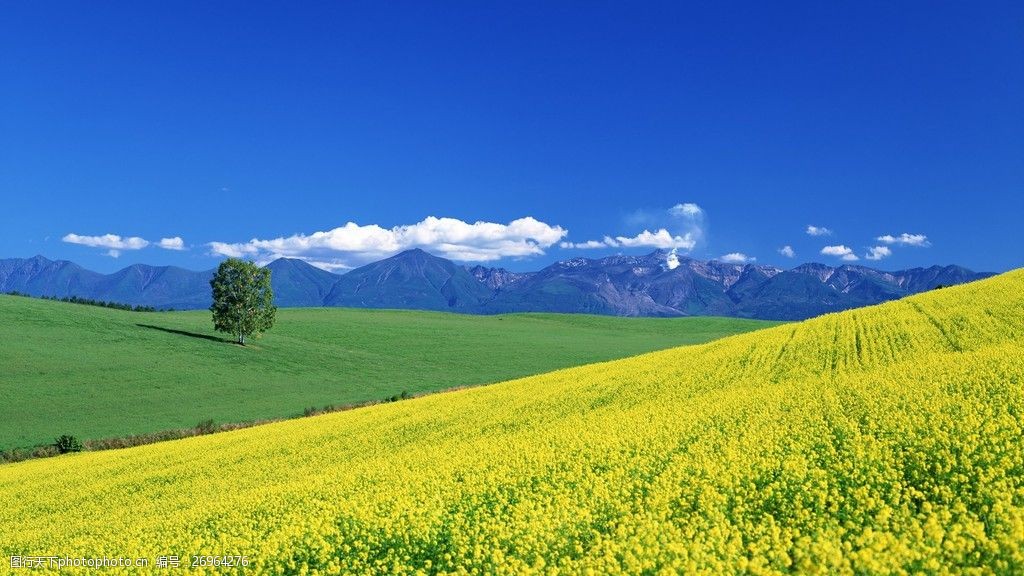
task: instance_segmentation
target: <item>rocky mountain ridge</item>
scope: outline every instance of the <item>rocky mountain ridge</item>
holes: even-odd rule
[[[991,276],[956,266],[936,266],[896,271],[883,271],[856,265],[831,266],[809,262],[788,270],[772,266],[699,260],[657,251],[644,255],[615,255],[597,259],[575,258],[557,262],[535,272],[524,273],[477,265],[469,268],[416,248],[339,275],[317,268],[301,260],[281,258],[268,264],[278,306],[334,306],[436,310],[482,314],[521,312],[585,313],[630,316],[715,315],[784,320],[794,320],[890,300],[941,286],[957,284]],[[13,291],[38,296],[74,296],[161,308],[202,309],[209,305],[209,282],[214,270],[193,271],[171,266],[132,265],[111,274],[99,274],[67,261],[52,261],[40,256],[32,258],[0,260],[0,293]]]

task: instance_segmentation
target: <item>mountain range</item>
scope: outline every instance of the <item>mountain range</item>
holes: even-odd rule
[[[642,256],[613,256],[597,259],[576,258],[555,263],[536,272],[523,273],[497,268],[463,266],[416,248],[338,275],[315,267],[301,260],[282,258],[268,264],[277,306],[332,306],[434,310],[481,314],[517,312],[551,312],[638,316],[716,315],[781,320],[795,320],[898,298],[938,287],[962,283],[991,276],[956,266],[936,266],[889,272],[853,265],[834,267],[812,262],[787,270],[771,266],[704,261],[658,251]],[[38,256],[0,260],[0,292],[19,292],[35,296],[80,297],[168,309],[204,309],[210,305],[209,281],[215,271],[194,271],[172,266],[132,265],[109,275],[93,272],[68,261],[54,261]]]

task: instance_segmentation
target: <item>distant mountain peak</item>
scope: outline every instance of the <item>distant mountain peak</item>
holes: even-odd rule
[[[644,255],[610,255],[599,259],[575,258],[556,262],[536,272],[513,272],[499,267],[462,266],[416,247],[339,275],[320,269],[299,258],[281,258],[269,263],[276,303],[280,306],[314,306],[333,305],[380,308],[407,308],[482,313],[539,311],[658,316],[717,315],[789,320],[890,300],[943,285],[951,285],[987,277],[953,264],[888,272],[848,263],[835,267],[811,261],[786,271],[773,266],[705,261],[659,249]],[[98,274],[65,260],[53,261],[37,254],[33,258],[0,260],[0,292],[16,291],[39,296],[74,296],[148,306],[199,309],[209,307],[209,281],[214,271],[192,271],[170,266],[131,265],[111,274]],[[667,264],[671,255],[675,266]]]
[[[391,257],[392,259],[413,258],[419,258],[445,260],[418,247],[416,248],[411,248],[398,253]]]
[[[492,291],[465,268],[445,259],[417,248],[402,252],[391,257],[356,268],[341,276],[324,301],[327,305],[338,306],[381,308],[410,308],[415,309],[472,311],[491,295]]]
[[[521,273],[513,272],[503,268],[489,268],[481,265],[477,265],[467,269],[475,278],[493,290],[500,290],[522,281],[533,275],[535,273]]]
[[[285,266],[306,268],[307,267],[322,270],[306,261],[298,258],[280,257],[266,264],[265,267],[272,269]]]

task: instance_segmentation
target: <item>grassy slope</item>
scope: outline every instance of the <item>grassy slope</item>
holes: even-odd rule
[[[229,422],[296,415],[308,407],[379,399],[406,391],[411,393],[494,382],[560,368],[712,339],[771,324],[722,318],[639,319],[554,315],[469,316],[421,312],[343,309],[281,309],[276,328],[246,349],[217,340],[206,312],[136,313],[0,295],[0,397],[4,412],[0,422],[0,449],[49,442],[64,432],[83,438],[99,438],[191,426],[204,419]]]
[[[248,554],[251,572],[292,573],[303,571],[405,573],[424,571],[532,572],[559,566],[563,573],[733,573],[966,573],[1023,573],[1024,559],[1024,270],[984,281],[709,343],[571,369],[466,391],[133,449],[66,456],[0,467],[0,554],[60,553],[76,555]]]

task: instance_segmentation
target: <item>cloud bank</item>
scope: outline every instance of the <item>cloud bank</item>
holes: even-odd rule
[[[108,234],[97,236],[78,235],[74,233],[70,233],[61,238],[63,242],[97,248],[107,249],[106,254],[115,258],[119,257],[124,250],[140,250],[150,246],[156,246],[168,250],[181,251],[186,249],[183,239],[179,236],[163,238],[155,244],[140,237],[124,237],[114,234]]]
[[[70,233],[61,238],[64,242],[92,247],[127,250],[135,250],[144,248],[149,245],[149,242],[139,237],[124,237],[113,234],[107,234],[100,236],[86,236]]]
[[[564,228],[547,224],[532,217],[524,217],[505,224],[478,221],[471,223],[452,218],[438,218],[431,216],[415,224],[385,228],[375,224],[363,225],[351,222],[332,230],[267,239],[254,238],[245,243],[208,242],[211,253],[216,256],[245,257],[264,263],[282,257],[299,258],[328,269],[343,269],[388,256],[412,248],[421,248],[451,260],[467,262],[491,261],[509,257],[526,257],[544,254],[544,250],[560,241],[568,233]]]
[[[149,245],[148,241],[139,237],[124,237],[113,234],[107,234],[99,236],[87,236],[70,233],[61,238],[63,242],[97,248],[103,248],[107,249],[106,255],[116,258],[120,256],[122,250],[138,250],[144,248]]]
[[[634,236],[605,236],[600,240],[589,240],[581,242],[561,242],[559,247],[567,249],[638,248],[652,248],[670,250],[692,250],[702,238],[704,233],[704,210],[696,203],[680,203],[666,210],[655,213],[639,211],[628,219],[635,224],[645,224],[659,223],[661,226],[648,226]]]
[[[559,247],[565,248],[586,249],[609,248],[632,248],[643,247],[663,249],[679,249],[690,250],[695,246],[696,242],[692,235],[688,233],[682,236],[674,236],[665,229],[660,229],[655,232],[646,230],[632,237],[618,236],[614,238],[607,236],[600,241],[592,240],[580,243],[562,242]]]

